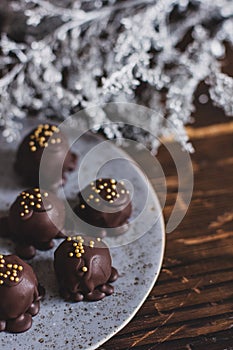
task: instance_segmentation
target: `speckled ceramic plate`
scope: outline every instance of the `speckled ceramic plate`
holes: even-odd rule
[[[133,199],[133,213],[129,231],[120,237],[105,239],[110,247],[113,260],[113,266],[117,268],[120,274],[119,279],[114,283],[115,293],[101,301],[95,302],[67,303],[59,297],[53,269],[53,253],[60,240],[56,241],[55,249],[47,252],[38,252],[37,256],[30,262],[37,274],[39,280],[46,290],[46,295],[38,315],[33,318],[33,327],[28,331],[21,334],[14,334],[0,333],[1,350],[39,350],[50,349],[79,350],[83,349],[88,350],[95,349],[114,335],[129,322],[146,299],[158,276],[161,266],[164,249],[164,227],[159,202],[153,189],[144,176],[142,172],[126,154],[117,147],[110,143],[106,144],[98,137],[88,134],[80,139],[73,147],[79,154],[80,181],[81,187],[93,180],[97,174],[102,177],[109,176],[119,179],[124,179],[133,185],[134,194]],[[0,210],[3,216],[7,211],[10,204],[22,189],[12,169],[13,162],[17,145],[13,144],[8,145],[1,139],[0,155],[3,166],[0,171]],[[72,201],[79,189],[77,184],[78,170],[71,175],[65,189],[66,196]],[[0,243],[2,253],[12,253],[15,249],[10,241],[1,238]]]

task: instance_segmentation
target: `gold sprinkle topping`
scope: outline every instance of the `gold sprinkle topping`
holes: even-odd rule
[[[18,268],[19,271],[22,271],[23,270],[23,266],[19,265]]]
[[[44,197],[48,197],[48,193],[46,191],[44,194]]]
[[[25,214],[28,214],[29,212],[29,210],[27,208],[25,211]]]
[[[77,253],[76,256],[78,258],[79,258],[83,255],[81,253]]]
[[[109,189],[108,187],[107,192],[110,193],[111,191],[110,187]]]
[[[80,205],[81,209],[85,209],[85,205],[83,204]]]
[[[30,202],[30,205],[33,206],[36,204],[34,202]]]
[[[69,254],[70,257],[73,257],[74,254],[71,252]]]
[[[20,212],[20,216],[23,217],[26,215],[22,212],[21,214]]]
[[[106,197],[107,199],[111,199],[112,198],[111,195],[107,195]]]
[[[5,261],[6,260],[2,259],[0,261],[3,265],[5,262]]]
[[[8,269],[9,268],[12,268],[12,264],[7,264]]]
[[[88,270],[88,269],[85,265],[83,268],[82,266],[82,271],[85,272],[89,271]]]
[[[29,197],[30,199],[34,199],[34,195],[30,195]]]
[[[125,190],[123,188],[121,191],[122,194],[125,194]]]
[[[97,241],[100,242],[101,240],[100,236],[99,238],[98,236]]]
[[[95,198],[95,202],[98,202],[96,203],[100,202],[100,199],[99,198]]]
[[[4,258],[3,257],[3,255],[0,255],[0,259]]]
[[[71,241],[73,239],[71,237],[67,237],[67,241]]]
[[[90,196],[89,194],[89,198],[92,199],[95,197],[91,194]]]
[[[111,179],[110,181],[113,185],[114,183],[115,185],[116,181],[115,179]]]
[[[3,280],[0,280],[0,285],[1,285],[5,282]]]
[[[73,243],[73,246],[76,247],[78,245],[75,241],[75,243]]]
[[[0,268],[4,267],[4,265],[2,264],[0,264]]]
[[[17,269],[18,267],[17,263],[16,265],[15,263],[13,266],[14,269]]]
[[[38,204],[35,206],[39,209],[42,207],[40,206],[42,205]]]
[[[19,282],[19,278],[17,276],[15,279],[15,282]]]
[[[34,146],[32,146],[31,149],[32,152],[34,152],[38,149]]]

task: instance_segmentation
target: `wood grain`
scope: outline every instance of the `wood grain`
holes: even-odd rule
[[[128,349],[141,350],[209,350],[233,350],[233,204],[233,123],[229,120],[221,123],[187,129],[196,150],[192,157],[192,161],[194,172],[194,189],[191,204],[181,224],[171,233],[167,235],[167,245],[162,270],[158,281],[144,304],[132,321],[118,334],[102,346],[99,350],[124,350]],[[167,221],[177,198],[177,175],[174,163],[165,147],[161,147],[157,158],[165,171],[168,192],[164,212],[164,216]],[[162,179],[151,176],[151,180],[156,189]],[[158,191],[158,197],[163,193]]]

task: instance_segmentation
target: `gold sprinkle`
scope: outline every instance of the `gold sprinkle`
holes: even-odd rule
[[[51,144],[56,144],[56,140],[55,139],[51,139]]]
[[[129,194],[130,192],[131,191],[127,190],[126,193]]]
[[[98,202],[96,203],[100,202],[100,199],[99,198],[95,198],[95,202]]]
[[[115,179],[111,179],[110,181],[113,185],[114,183],[115,185],[116,181]]]
[[[100,190],[101,189],[104,189],[104,186],[103,185],[99,185]]]
[[[73,243],[73,246],[76,247],[78,245],[75,241],[75,243]]]
[[[38,202],[42,202],[42,199],[40,198],[39,197]]]
[[[4,265],[2,264],[0,264],[0,268],[4,267]]]
[[[46,141],[44,144],[44,147],[48,147],[48,143]]]
[[[110,199],[109,203],[113,203],[115,201],[111,200]]]
[[[13,269],[17,269],[18,267],[17,263],[16,265],[15,263],[13,266]]]
[[[107,192],[110,193],[111,191],[110,187],[109,189],[108,187]]]
[[[90,185],[93,186],[94,186],[94,182],[91,182]]]
[[[70,257],[73,257],[74,254],[71,252],[69,254]]]
[[[114,191],[116,189],[116,185],[113,185],[111,186]]]
[[[9,268],[12,268],[12,264],[7,264],[8,269]]]
[[[106,183],[104,183],[104,186],[107,187],[109,185]]]
[[[2,259],[0,261],[3,265],[5,262],[5,261],[6,260]]]
[[[42,207],[40,206],[42,205],[38,204],[35,206],[39,209]]]
[[[9,271],[7,271],[6,274],[9,275],[12,273]]]
[[[98,189],[95,190],[96,193],[100,193],[101,191]]]
[[[83,204],[80,205],[81,209],[85,209],[85,205]]]
[[[111,199],[112,198],[111,195],[107,195],[106,197],[107,199]]]
[[[92,240],[90,241],[90,245],[94,245],[95,242]]]
[[[79,240],[83,238],[81,236],[77,236],[76,239]]]
[[[98,237],[97,240],[99,243],[101,240],[101,238]]]
[[[0,285],[1,285],[5,282],[3,280],[0,280]]]
[[[28,214],[29,212],[28,208],[27,210],[26,208],[25,213]]]
[[[2,253],[0,256],[0,259],[4,258],[3,257]]]
[[[26,196],[23,196],[23,199],[26,199]]]
[[[71,241],[73,239],[71,237],[67,237],[67,241]]]
[[[28,209],[28,206],[26,205],[23,207],[26,209]]]
[[[47,124],[43,125],[45,126],[41,126],[45,128],[44,129],[48,130],[49,129],[49,125]]]
[[[39,193],[35,196],[37,196],[37,198],[41,198],[41,194]]]
[[[89,198],[92,199],[95,197],[91,194],[90,196],[89,194]]]
[[[125,194],[125,190],[122,189],[121,192],[123,194]]]
[[[48,197],[48,193],[46,191],[44,194],[44,197]]]
[[[120,194],[117,194],[116,197],[119,198],[120,196]]]
[[[17,272],[14,272],[13,275],[15,277],[17,277]]]
[[[34,202],[30,202],[30,205],[33,206],[36,204]]]
[[[61,139],[59,138],[57,138],[56,141],[58,144],[61,143]]]
[[[81,249],[80,251],[83,255],[85,253],[84,249]]]
[[[30,195],[29,197],[30,199],[34,199],[34,195]]]
[[[54,125],[52,125],[51,128],[52,131],[55,131],[59,129]]]
[[[112,196],[116,196],[116,193],[114,192],[111,193]]]
[[[24,217],[25,214],[23,212],[19,214],[21,215],[19,216]]]
[[[84,266],[82,269],[83,272],[87,272],[88,271],[87,267]]]
[[[19,271],[22,271],[23,270],[23,266],[19,265],[18,268]]]
[[[82,256],[81,253],[77,253],[76,256],[78,258],[80,258]]]
[[[4,273],[0,272],[0,276],[3,276],[3,274]]]
[[[11,281],[14,281],[15,279],[12,275],[10,278]]]
[[[27,196],[25,197],[29,197],[29,193],[24,194]]]
[[[120,184],[124,185],[124,181],[120,181]]]
[[[76,254],[79,253],[79,248],[76,248],[75,251]]]
[[[6,278],[9,276],[6,274],[4,274],[3,277]]]
[[[34,192],[39,192],[39,188],[34,188]]]
[[[19,278],[17,276],[15,279],[15,282],[19,282]]]
[[[34,141],[30,141],[29,144],[30,146],[34,146],[35,142]]]
[[[34,146],[32,146],[31,149],[32,152],[35,152],[36,151],[36,147]]]
[[[34,135],[30,135],[30,139],[34,139],[36,137]]]

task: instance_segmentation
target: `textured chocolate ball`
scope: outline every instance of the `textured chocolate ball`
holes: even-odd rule
[[[88,227],[85,228],[85,232],[92,235],[97,235],[103,237],[107,234],[112,235],[118,235],[126,232],[129,226],[128,224],[128,220],[132,212],[132,204],[130,198],[130,192],[127,190],[123,181],[118,182],[114,179],[105,178],[103,179],[98,179],[92,182],[81,191],[78,195],[78,203],[74,209],[75,214],[83,221],[95,227],[94,228]],[[111,230],[106,230],[106,228],[111,228]]]
[[[39,286],[36,276],[31,267],[17,256],[15,255],[0,255],[0,331],[6,331],[15,333],[27,331],[32,326],[32,316],[35,316],[39,311],[40,305],[40,301],[45,291]]]
[[[72,236],[63,241],[54,253],[54,266],[59,287],[60,295],[66,300],[78,302],[84,300],[95,301],[103,299],[104,297],[113,294],[114,288],[109,283],[114,282],[118,277],[118,273],[116,269],[112,267],[112,261],[108,247],[102,242],[100,238],[95,239],[85,236]]]
[[[42,250],[46,250],[53,247],[53,238],[59,237],[63,237],[61,230],[64,228],[65,216],[65,210],[63,202],[55,195],[53,193],[35,188],[22,191],[10,208],[8,219],[8,223],[10,234],[13,238],[16,244],[16,250],[18,255],[24,258],[32,258],[36,252],[36,248]]]
[[[39,180],[43,181],[43,185],[46,184],[46,188],[50,188],[55,189],[66,182],[66,173],[74,170],[77,162],[77,156],[70,151],[68,141],[66,137],[56,125],[46,124],[41,124],[27,135],[23,140],[18,149],[15,165],[15,169],[26,185],[35,186],[39,186]],[[43,163],[41,165],[42,154],[44,158]]]

